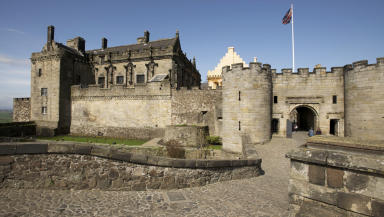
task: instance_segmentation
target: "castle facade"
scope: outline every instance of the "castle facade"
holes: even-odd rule
[[[201,78],[196,66],[195,60],[189,60],[182,51],[178,32],[174,38],[151,41],[149,32],[145,32],[143,37],[138,38],[136,44],[114,47],[107,47],[107,40],[103,37],[101,48],[94,50],[85,50],[85,40],[79,37],[67,41],[66,45],[54,42],[54,27],[50,25],[48,29],[47,42],[41,52],[33,53],[31,59],[31,98],[14,99],[14,108],[15,120],[31,120],[36,122],[38,135],[66,134],[134,138],[146,138],[163,137],[165,129],[170,125],[205,125],[209,127],[209,134],[223,137],[224,149],[235,152],[241,152],[245,144],[257,144],[267,142],[273,134],[290,137],[292,130],[313,130],[324,135],[349,136],[372,140],[384,140],[384,65],[384,58],[377,58],[377,63],[369,65],[367,61],[359,61],[343,67],[333,67],[329,72],[323,67],[317,67],[311,72],[306,68],[299,68],[297,73],[293,73],[291,69],[284,69],[279,74],[267,64],[252,62],[246,68],[242,62],[222,67],[222,89],[200,89]]]

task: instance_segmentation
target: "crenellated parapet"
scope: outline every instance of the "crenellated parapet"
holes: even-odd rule
[[[351,71],[353,72],[364,71],[375,70],[373,69],[384,67],[384,57],[380,57],[382,58],[376,58],[377,61],[376,64],[368,64],[368,60],[364,60],[356,61],[351,64],[348,64],[344,66],[344,73],[347,73]]]
[[[343,76],[344,67],[332,67],[330,71],[329,70],[328,72],[326,67],[316,67],[311,71],[307,68],[298,68],[298,72],[293,73],[291,68],[285,68],[281,70],[281,73],[277,73],[275,69],[272,72],[273,77],[293,77],[291,78],[300,77],[308,77],[312,76],[323,77],[328,77]]]

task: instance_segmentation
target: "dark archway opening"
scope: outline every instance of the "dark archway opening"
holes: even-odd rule
[[[306,107],[298,107],[297,109],[296,107],[297,114],[297,118],[296,122],[298,129],[298,130],[307,131],[311,128],[316,131],[315,126],[315,113],[310,109]]]
[[[330,122],[330,132],[328,132],[332,135],[336,135],[337,137],[338,133],[338,119],[331,119]]]
[[[272,119],[271,128],[271,132],[274,133],[278,133],[279,127],[279,119]]]

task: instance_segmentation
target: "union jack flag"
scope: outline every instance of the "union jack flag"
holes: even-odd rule
[[[290,8],[285,15],[282,20],[282,24],[289,24],[291,20],[292,16],[292,8]]]

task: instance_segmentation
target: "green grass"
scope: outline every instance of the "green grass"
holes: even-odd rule
[[[0,123],[5,123],[12,122],[13,117],[12,116],[12,111],[8,110],[0,110]]]
[[[208,145],[207,148],[210,149],[217,150],[221,150],[222,149],[222,145]]]
[[[38,137],[37,139],[47,140],[64,141],[86,142],[91,143],[95,143],[114,144],[123,144],[129,146],[139,146],[145,143],[147,140],[124,139],[107,138],[103,137],[89,137],[71,136],[67,136],[63,135],[65,136],[44,137]]]

